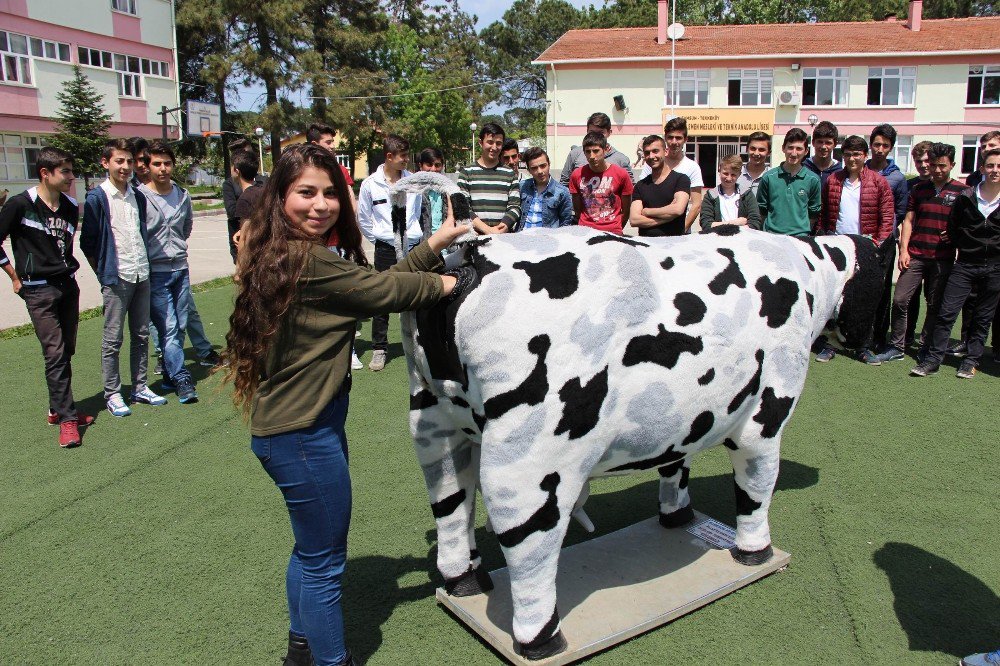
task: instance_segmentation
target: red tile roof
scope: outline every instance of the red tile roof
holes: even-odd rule
[[[923,20],[919,32],[909,31],[904,20],[872,22],[686,26],[684,37],[675,44],[677,57],[774,56],[806,54],[843,55],[849,53],[925,53],[957,51],[982,51],[1000,53],[1000,18],[980,18]],[[536,59],[537,63],[615,59],[628,60],[670,57],[671,44],[656,44],[657,27],[572,30],[565,33]]]

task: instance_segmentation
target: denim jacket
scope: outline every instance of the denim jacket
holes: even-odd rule
[[[573,224],[573,212],[572,199],[568,189],[551,177],[548,184],[541,194],[537,192],[534,180],[530,178],[523,181],[520,186],[521,212],[521,218],[513,231],[519,231],[526,228],[535,197],[540,196],[543,200],[540,210],[542,226],[548,228],[556,228]]]

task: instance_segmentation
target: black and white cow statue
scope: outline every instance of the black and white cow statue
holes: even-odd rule
[[[439,570],[451,595],[470,595],[493,589],[488,574],[481,570],[474,535],[474,505],[477,486],[509,567],[514,610],[513,635],[523,657],[542,659],[565,649],[556,602],[556,564],[572,513],[587,522],[581,508],[591,478],[654,469],[660,474],[659,521],[669,529],[694,519],[687,488],[691,461],[696,452],[721,444],[727,448],[734,468],[737,521],[735,560],[752,566],[772,557],[768,510],[779,469],[779,440],[804,386],[811,344],[832,323],[848,346],[861,347],[873,320],[883,268],[873,242],[865,237],[836,236],[802,240],[730,226],[720,233],[656,239],[623,237],[572,226],[465,241],[448,260],[473,266],[475,274],[460,296],[403,318],[403,340],[411,378],[411,428],[437,526]],[[449,195],[458,221],[467,222],[469,205],[446,178],[421,174],[398,183],[394,200],[399,218],[402,192],[434,188]]]

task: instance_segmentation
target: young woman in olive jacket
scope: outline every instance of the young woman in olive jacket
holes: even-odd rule
[[[350,383],[350,354],[357,320],[379,314],[428,307],[453,291],[456,278],[432,273],[442,267],[439,252],[467,230],[446,224],[389,271],[378,273],[368,266],[345,180],[333,154],[318,146],[304,145],[287,149],[279,159],[255,211],[241,233],[236,273],[238,290],[227,339],[227,380],[234,382],[234,403],[249,417],[253,451],[285,497],[295,541],[286,578],[290,619],[289,648],[285,666],[351,664],[352,659],[344,644],[340,583],[346,560],[346,545],[351,509],[351,494],[345,429]]]

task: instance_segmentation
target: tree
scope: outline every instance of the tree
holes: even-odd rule
[[[66,151],[74,156],[74,168],[84,175],[85,189],[89,189],[90,177],[99,172],[103,147],[108,140],[112,116],[106,113],[102,103],[103,98],[92,85],[79,66],[75,64],[73,78],[64,82],[62,90],[56,96],[61,106],[56,113],[57,122],[56,133],[50,140],[50,145]]]

